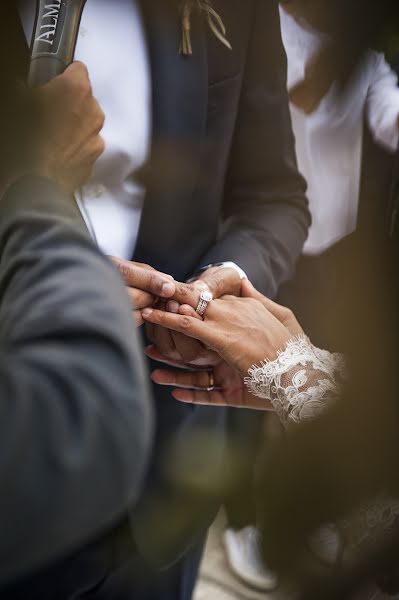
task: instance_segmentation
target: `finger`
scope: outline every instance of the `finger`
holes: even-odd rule
[[[274,316],[279,320],[285,308],[278,304],[274,302],[259,292],[252,284],[249,280],[244,280],[242,284],[242,296],[248,298],[252,298],[257,300]]]
[[[145,354],[150,358],[155,361],[174,367],[191,371],[198,371],[203,370],[209,372],[209,370],[215,366],[220,363],[220,358],[218,354],[212,351],[207,351],[206,355],[204,355],[204,365],[194,365],[186,363],[180,359],[177,360],[166,357],[157,350],[155,346],[151,345],[145,349]]]
[[[134,311],[133,312],[133,317],[135,326],[138,327],[142,326],[144,323],[144,321],[141,315],[141,311],[140,310],[136,310]]]
[[[187,316],[198,319],[199,320],[203,320],[201,316],[196,312],[194,308],[193,309],[190,305],[184,304],[186,305],[181,305],[178,310],[179,314]]]
[[[81,108],[85,109],[82,115],[82,121],[84,116],[86,116],[86,121],[83,125],[83,122],[82,122],[81,135],[87,134],[88,135],[98,134],[103,128],[105,121],[105,114],[101,108],[97,100],[92,96],[86,99],[85,105]]]
[[[172,396],[177,400],[181,402],[186,403],[200,405],[205,405],[222,406],[226,406],[226,401],[223,395],[219,391],[210,392],[195,390],[176,389],[172,391]]]
[[[198,371],[187,372],[160,369],[156,369],[151,375],[152,380],[159,385],[170,386],[187,389],[198,390],[206,390],[210,385],[210,378],[209,371],[202,370]]]
[[[127,262],[131,265],[155,271],[156,269],[146,263],[140,263],[136,261],[125,261],[125,260],[118,257],[112,255],[108,255],[108,257],[111,261],[116,263],[119,262]],[[171,275],[164,274],[165,276],[166,277],[173,281],[173,277],[169,276]]]
[[[227,294],[232,294],[239,297],[241,290],[241,280],[240,276],[236,270],[229,267],[218,267],[209,269],[201,276],[201,281],[206,283],[214,298],[219,298]]]
[[[175,292],[175,284],[169,277],[164,274],[154,270],[139,266],[131,262],[116,258],[113,258],[112,261],[116,266],[126,285],[133,288],[138,288],[160,297],[165,298],[171,298]]]
[[[155,268],[150,265],[149,264],[135,261],[125,261],[132,265],[142,268],[144,268],[148,270],[157,271]],[[160,273],[167,279],[170,281],[174,282],[175,281],[172,275],[158,271]],[[120,261],[125,262],[121,258],[110,255],[107,257],[112,261]]]
[[[212,348],[215,340],[215,334],[210,326],[204,321],[196,319],[192,317],[184,316],[157,310],[155,309],[147,308],[142,311],[142,315],[145,321],[155,324],[160,325],[165,328],[182,333],[190,337],[196,338]]]
[[[281,323],[285,325],[291,334],[303,333],[303,330],[292,311],[286,307],[282,306],[271,300],[259,292],[255,288],[248,280],[244,280],[242,284],[242,296],[244,297],[256,299]]]
[[[177,400],[184,403],[194,404],[198,405],[227,406],[238,408],[242,408],[261,411],[263,412],[268,411],[275,412],[270,402],[263,399],[254,397],[253,399],[248,402],[240,402],[237,396],[232,397],[228,397],[223,393],[219,391],[208,392],[197,390],[191,390],[178,388],[173,390],[171,395]]]
[[[179,359],[172,359],[161,354],[157,348],[153,345],[148,345],[144,351],[147,356],[154,361],[173,367],[182,369],[193,370],[193,366],[187,364]],[[210,368],[205,366],[204,370],[208,370]],[[197,367],[194,368],[197,370]]]
[[[64,77],[68,76],[73,77],[77,77],[80,79],[89,79],[89,75],[87,66],[83,62],[75,60],[67,67],[64,72]]]
[[[190,305],[195,309],[198,305],[200,297],[201,290],[193,284],[189,284],[181,283],[176,282],[176,289],[173,298],[177,303],[182,304]]]
[[[166,309],[167,311],[172,313],[177,314],[179,313],[179,308],[180,306],[178,302],[174,300],[171,300],[166,303]]]
[[[132,308],[135,309],[140,310],[152,305],[154,301],[154,296],[153,296],[147,292],[134,288],[126,288],[131,304]]]
[[[177,351],[184,362],[190,364],[198,366],[205,366],[207,363],[207,352],[201,342],[177,332],[172,332],[172,337]]]
[[[170,359],[177,360],[182,359],[176,350],[172,336],[171,331],[163,327],[155,326],[153,333],[153,342],[159,353]]]

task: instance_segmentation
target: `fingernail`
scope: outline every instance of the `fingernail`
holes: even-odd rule
[[[169,282],[162,284],[162,295],[167,296],[173,295],[175,291],[175,287],[173,283]]]
[[[152,316],[150,315],[154,312],[153,309],[149,308],[146,308],[142,310],[142,313],[141,313],[144,318],[147,317]]]
[[[175,301],[169,301],[167,304],[167,308],[169,312],[176,314],[178,314],[179,310],[179,303]]]
[[[180,309],[179,307],[179,312],[182,314],[187,314],[187,313],[191,314],[194,309],[189,305],[181,305]]]

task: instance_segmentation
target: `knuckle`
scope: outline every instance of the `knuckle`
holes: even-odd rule
[[[163,325],[165,321],[166,317],[166,313],[164,311],[157,313],[157,322],[161,325]],[[165,339],[170,337],[168,335],[168,332],[164,331],[161,331],[161,336],[162,334]]]
[[[188,294],[188,293],[187,289],[186,284],[179,284],[178,287],[178,292],[182,297],[186,297]]]
[[[92,96],[93,91],[91,82],[89,78],[88,73],[85,73],[85,75],[82,79],[81,84],[81,89],[82,93],[86,96]]]
[[[180,325],[182,329],[187,330],[190,328],[191,324],[191,323],[190,319],[186,316],[181,316],[180,321]]]
[[[293,318],[294,316],[294,314],[292,310],[284,307],[282,311],[282,315],[284,320],[289,320]]]
[[[93,130],[94,128],[95,133],[99,133],[103,128],[105,121],[105,115],[103,111],[99,108],[96,112],[97,113],[94,119]]]
[[[195,287],[191,284],[186,284],[182,283],[178,285],[178,290],[179,294],[183,297],[188,297],[195,292]]]
[[[81,75],[82,76],[88,78],[88,69],[86,65],[81,61],[76,61],[72,63],[72,64],[69,68],[70,71],[75,71]]]
[[[133,316],[136,326],[140,326],[143,325],[144,321],[141,315],[141,312],[139,311],[133,311]]]
[[[150,271],[148,274],[148,285],[151,290],[156,290],[158,286],[158,281],[157,276],[156,276],[154,271]]]
[[[76,88],[76,92],[78,92],[83,96],[91,94],[92,88],[88,73],[87,68],[83,63],[75,63],[71,66],[76,66],[75,70],[71,70],[68,74],[69,76],[70,84]]]
[[[94,156],[98,158],[98,157],[102,155],[105,149],[105,143],[104,139],[100,136],[98,136],[96,141],[94,153]]]
[[[220,292],[223,287],[223,279],[221,276],[217,275],[215,275],[214,278],[214,284],[217,291]]]
[[[118,263],[117,262],[117,267],[120,274],[124,280],[125,280],[129,279],[130,275],[131,267],[128,266],[124,264]]]

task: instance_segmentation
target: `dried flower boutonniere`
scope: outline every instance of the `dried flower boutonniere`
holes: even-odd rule
[[[213,7],[210,0],[182,0],[181,7],[182,37],[179,52],[184,55],[192,55],[191,30],[191,15],[194,9],[203,14],[211,31],[221,43],[231,50],[232,48],[229,42],[226,38],[226,29],[222,19]]]

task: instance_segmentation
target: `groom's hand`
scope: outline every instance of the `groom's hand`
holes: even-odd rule
[[[240,276],[236,270],[230,267],[220,266],[216,267],[210,267],[199,276],[196,282],[204,284],[211,292],[214,298],[219,298],[225,295],[237,296],[241,296],[241,289],[242,281]]]
[[[105,116],[94,96],[87,69],[81,62],[74,62],[64,72],[45,85],[25,92],[28,104],[34,110],[37,123],[37,135],[34,141],[32,164],[28,166],[28,171],[54,180],[68,192],[73,192],[87,181],[97,160],[104,150],[104,142],[100,135],[104,122]]]
[[[134,318],[137,326],[143,325],[143,320],[141,316],[141,310],[151,306],[161,298],[166,301],[173,296],[176,291],[176,285],[173,278],[169,275],[157,271],[152,267],[146,264],[123,260],[115,257],[110,257],[117,268],[125,284],[131,303]]]
[[[195,310],[198,304],[201,290],[208,289],[212,294],[214,298],[219,298],[225,295],[241,296],[241,279],[236,270],[229,267],[211,267],[202,273],[198,280],[190,284],[176,284],[176,291],[171,302],[167,302],[166,309],[172,312],[178,312],[180,304],[190,305]],[[209,366],[211,353],[201,343],[180,333],[172,332],[161,327],[152,325],[148,327],[148,335],[155,346],[165,357],[176,360],[182,360],[186,363],[198,366]]]

